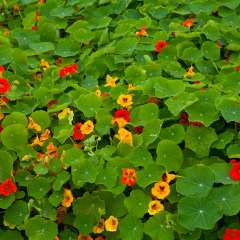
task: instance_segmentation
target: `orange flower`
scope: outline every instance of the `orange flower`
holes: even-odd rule
[[[169,174],[167,171],[163,176],[163,178],[162,176],[163,181],[167,182],[168,184],[173,181],[176,177],[176,175],[174,174]]]
[[[71,205],[74,199],[72,193],[70,189],[66,189],[65,187],[64,192],[64,198],[62,202],[62,206],[67,207],[65,208],[69,208]]]
[[[0,122],[3,118],[4,119],[5,116],[4,113],[0,113]]]
[[[32,142],[30,146],[34,147],[35,146],[42,146],[43,144],[42,140],[41,142],[38,136],[36,136]]]
[[[86,134],[87,135],[93,132],[94,128],[94,125],[92,121],[90,120],[87,121],[83,124],[82,124],[80,129],[82,133],[82,134]]]
[[[133,134],[124,128],[119,128],[118,133],[116,136],[120,141],[120,143],[132,145],[131,146],[133,145],[132,135]]]
[[[45,130],[40,136],[40,141],[43,142],[47,141],[49,138],[51,133],[49,129],[45,129]]]
[[[192,18],[190,18],[186,20],[181,24],[185,27],[188,27],[189,28],[193,25],[194,19]]]
[[[152,195],[157,198],[159,199],[163,199],[167,197],[170,193],[170,188],[168,183],[163,181],[155,183],[151,190]]]
[[[158,213],[163,210],[164,210],[164,206],[163,205],[160,201],[156,200],[154,200],[150,202],[148,208],[148,212],[150,215],[154,215]]]
[[[128,95],[121,94],[118,98],[117,101],[117,103],[123,107],[130,107],[133,103],[132,94],[128,94]]]
[[[117,231],[118,225],[118,219],[116,217],[112,216],[110,216],[105,222],[105,227],[106,231],[113,232]]]
[[[122,170],[122,176],[121,180],[122,184],[126,185],[130,187],[134,186],[136,183],[137,178],[135,169],[126,168]]]
[[[148,36],[147,29],[147,28],[143,26],[144,27],[141,27],[140,31],[138,31],[135,33],[137,37],[138,36]]]
[[[133,86],[133,84],[128,84],[128,91],[132,91],[137,89],[135,88],[137,87]]]
[[[195,75],[194,68],[192,65],[184,75],[184,77],[193,77]]]
[[[52,143],[49,143],[47,147],[46,146],[47,152],[48,157],[53,157],[57,158],[58,156],[58,150],[56,146]]]
[[[93,233],[98,234],[102,233],[104,230],[104,219],[101,219],[98,224],[99,225],[94,226],[93,231]]]
[[[106,78],[106,84],[103,86],[108,87],[116,87],[116,82],[118,79],[118,77],[113,77],[109,75],[107,75]]]
[[[93,239],[90,235],[86,236],[84,236],[80,233],[77,239],[78,240],[93,240]]]
[[[40,64],[40,65],[43,69],[44,70],[48,69],[50,66],[48,62],[49,61],[47,61],[43,59],[41,59]]]
[[[34,121],[32,117],[29,117],[28,129],[33,129],[38,132],[41,132],[41,126]]]

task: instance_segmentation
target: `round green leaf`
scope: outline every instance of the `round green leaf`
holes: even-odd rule
[[[3,127],[6,127],[13,124],[21,124],[26,127],[28,123],[28,121],[25,115],[26,114],[24,114],[20,112],[12,112],[12,113],[6,116],[2,122]]]
[[[161,129],[160,138],[163,139],[170,140],[176,142],[178,144],[182,142],[184,140],[185,136],[185,131],[183,126],[178,124],[175,124],[169,127]]]
[[[33,112],[31,115],[31,116],[36,123],[40,125],[42,129],[44,129],[48,127],[49,127],[51,120],[48,113],[47,112],[42,110],[40,110]]]

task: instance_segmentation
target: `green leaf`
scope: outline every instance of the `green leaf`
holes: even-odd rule
[[[53,190],[58,191],[60,191],[63,185],[64,184],[70,179],[70,175],[69,172],[65,171],[64,171],[60,173],[59,173],[56,178],[53,184]]]
[[[13,112],[11,113],[5,117],[3,121],[2,120],[2,124],[5,128],[6,127],[12,124],[21,124],[26,127],[28,123],[27,117],[23,113],[19,112]]]
[[[140,218],[144,216],[144,214],[146,214],[148,209],[148,205],[150,201],[151,200],[149,196],[141,190],[133,190],[128,198],[125,199],[124,204],[128,210],[129,213],[134,216]]]
[[[40,54],[43,53],[55,50],[55,45],[54,47],[53,43],[49,42],[42,42],[38,43],[30,43],[30,45],[29,45],[31,49],[32,49],[38,53]]]
[[[185,131],[183,126],[178,124],[175,124],[169,127],[165,128],[162,129],[160,135],[160,139],[170,140],[176,142],[178,144],[182,142],[184,140],[185,136]]]
[[[194,152],[200,157],[203,157],[208,156],[210,148],[213,142],[214,142],[217,140],[217,136],[214,129],[212,128],[198,127],[192,126],[187,128],[185,139],[186,147],[190,149]]]
[[[152,164],[147,166],[142,170],[138,171],[137,176],[137,183],[140,187],[145,188],[151,184],[159,181],[162,179],[162,175],[165,173],[165,169],[163,167],[156,164]]]
[[[83,112],[86,117],[91,117],[95,116],[95,115],[99,109],[101,105],[101,99],[94,94],[89,94],[85,95],[81,95],[75,102],[76,106],[79,110]]]
[[[66,150],[65,150],[63,162],[66,167],[66,168],[70,166],[75,166],[76,164],[76,166],[80,164],[84,161],[84,155],[82,151],[80,149],[76,148],[71,148]]]
[[[95,183],[98,184],[102,184],[108,188],[109,189],[111,189],[116,185],[117,181],[117,172],[115,168],[109,166],[101,170],[99,174],[97,175]]]
[[[216,223],[222,216],[221,210],[220,210],[219,206],[209,199],[196,197],[192,198],[188,197],[185,197],[180,200],[178,204],[178,220],[181,225],[189,230],[193,230],[197,228],[203,229],[205,230],[212,229]]]
[[[57,7],[50,11],[50,15],[52,16],[62,18],[60,19],[70,16],[72,16],[74,12],[74,9],[70,7],[60,6],[58,7]]]
[[[16,226],[20,225],[25,221],[29,214],[29,210],[26,202],[25,202],[21,200],[14,202],[6,211],[4,215],[4,222],[9,226]]]
[[[10,63],[12,59],[12,49],[8,47],[4,46],[1,46],[0,49],[0,65],[4,65]]]
[[[219,149],[224,149],[226,146],[228,144],[233,140],[234,136],[234,131],[232,131],[229,129],[228,129],[222,133],[218,135],[218,140],[214,143],[212,147]]]
[[[181,193],[182,195],[189,196],[205,197],[208,194],[212,187],[215,179],[213,171],[209,167],[202,165],[194,165],[194,166],[184,169],[182,173],[182,177],[177,180],[176,186],[177,192]]]
[[[169,213],[167,213],[164,211],[165,212],[161,212],[152,217],[146,222],[144,224],[144,233],[145,233],[151,237],[151,239],[156,240],[173,240],[175,239],[174,235],[173,226],[172,226],[170,221],[167,220],[168,218]]]
[[[18,231],[13,230],[15,231],[6,230],[8,231],[0,232],[0,236],[1,240],[7,240],[11,239],[18,240],[23,240],[23,238],[20,232]]]
[[[1,134],[1,138],[3,145],[10,149],[18,149],[22,147],[27,144],[28,134],[28,132],[26,128],[21,124],[13,124],[11,125],[10,125],[5,128],[4,129]]]
[[[77,55],[79,52],[80,48],[77,43],[74,42],[69,39],[65,38],[63,39],[58,41],[58,43],[56,47],[55,54],[60,56],[63,57],[69,57]]]
[[[203,43],[201,47],[202,52],[205,58],[206,57],[207,59],[214,60],[218,60],[220,57],[220,49],[218,48],[217,47],[215,43],[214,42],[206,41],[204,42]]]
[[[78,29],[72,33],[72,37],[76,42],[83,43],[87,43],[91,41],[95,36],[94,32],[91,31],[91,30],[84,28],[80,28]]]
[[[28,192],[29,196],[31,196],[37,199],[39,199],[43,197],[49,192],[50,188],[49,180],[43,177],[36,177],[38,178],[34,178],[31,182],[30,181],[27,187],[28,188]]]
[[[11,177],[12,173],[13,165],[13,159],[11,155],[7,151],[1,150],[0,151],[0,181],[3,182],[7,179]]]
[[[236,144],[232,144],[228,146],[227,151],[227,156],[230,158],[240,158],[240,144],[238,143]]]
[[[131,83],[136,84],[145,80],[146,76],[146,70],[145,70],[141,67],[136,65],[132,65],[128,67],[125,71],[125,75],[127,80]]]
[[[144,127],[143,131],[141,135],[142,137],[144,147],[145,146],[147,146],[155,141],[158,137],[162,127],[163,121],[159,119],[156,119],[149,121]]]
[[[158,163],[163,166],[168,170],[166,171],[178,171],[181,166],[183,162],[183,154],[180,148],[174,141],[166,140],[161,140],[158,145],[157,150],[157,163]]]
[[[48,113],[47,112],[42,110],[40,110],[33,112],[31,115],[31,116],[36,123],[40,125],[42,129],[44,129],[48,127],[49,127],[49,126],[51,122],[51,120]]]
[[[119,226],[121,239],[130,240],[141,240],[143,236],[143,223],[137,218],[131,215],[128,215],[122,219]]]
[[[8,196],[7,197],[3,196],[0,195],[0,208],[5,209],[6,209],[11,206],[11,205],[15,200],[15,196],[16,195],[12,194]]]
[[[217,108],[221,113],[224,118],[227,122],[234,121],[239,122],[240,120],[240,103],[230,99],[223,99],[217,104]]]
[[[156,83],[154,84],[155,94],[156,97],[163,98],[175,96],[185,91],[185,86],[183,82],[178,80],[170,80],[163,78],[158,78]]]
[[[26,235],[28,236],[29,240],[41,240],[43,239],[48,240],[52,240],[58,233],[57,228],[57,224],[52,221],[48,220],[37,215],[32,218],[28,219],[26,223],[25,222],[25,227]]]
[[[129,55],[133,53],[133,52],[136,48],[137,44],[137,40],[134,36],[134,38],[130,37],[126,37],[118,41],[115,45],[115,50],[117,54],[125,55]]]
[[[222,186],[217,188],[213,188],[208,197],[208,199],[218,205],[221,209],[224,215],[229,216],[237,215],[240,210],[239,200],[240,196],[240,189],[238,185],[230,185],[228,186]]]
[[[170,112],[176,116],[183,110],[185,109],[194,103],[198,100],[197,96],[194,94],[189,93],[185,92],[173,97],[172,97],[166,100],[165,102]]]

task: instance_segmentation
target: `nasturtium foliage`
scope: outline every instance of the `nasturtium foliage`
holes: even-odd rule
[[[140,0],[4,0],[0,2],[0,214],[0,239],[33,240],[119,239],[132,240],[213,240],[226,238],[226,228],[238,228],[240,209],[239,205],[240,127],[240,34],[239,30],[240,0],[198,0],[192,1]]]

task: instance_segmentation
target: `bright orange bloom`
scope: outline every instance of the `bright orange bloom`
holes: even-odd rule
[[[158,213],[163,210],[164,210],[164,206],[163,205],[160,201],[156,200],[154,200],[150,202],[148,208],[148,212],[150,215],[154,215]]]
[[[130,94],[126,95],[122,94],[118,97],[117,103],[123,107],[130,107],[133,103],[132,95]]]
[[[71,205],[74,199],[72,193],[70,189],[64,189],[64,198],[62,202],[62,206],[65,206],[63,207],[69,208]]]
[[[188,27],[189,28],[193,25],[194,19],[192,18],[190,18],[186,20],[181,24],[185,27]]]
[[[147,29],[147,28],[143,26],[144,27],[141,27],[140,31],[138,31],[135,33],[137,37],[138,36],[148,36]]]
[[[184,77],[193,77],[195,75],[194,68],[192,65],[184,75]]]
[[[110,216],[105,222],[105,227],[106,231],[113,232],[117,231],[118,225],[118,219],[116,217],[112,216]]]
[[[137,178],[135,169],[125,168],[126,169],[122,169],[122,176],[121,180],[122,184],[126,185],[130,187],[134,186],[136,183]]]
[[[47,147],[46,146],[47,152],[48,157],[53,157],[57,158],[58,156],[58,150],[56,146],[52,143],[49,143]]]
[[[127,144],[132,146],[133,144],[132,135],[133,134],[124,128],[119,128],[118,133],[116,136],[120,141],[120,143]]]
[[[163,199],[167,197],[170,193],[170,188],[168,183],[163,181],[155,183],[151,190],[152,195],[157,198],[159,199]]]
[[[49,68],[50,66],[48,62],[49,61],[47,61],[43,59],[41,59],[40,64],[41,67],[45,70]]]
[[[86,134],[87,135],[93,132],[94,128],[94,125],[92,121],[90,120],[87,121],[83,124],[82,124],[80,129],[82,133],[82,134]]]
[[[93,233],[98,234],[102,233],[104,230],[104,223],[105,223],[104,219],[101,219],[98,224],[99,225],[94,226],[93,231]]]
[[[28,129],[33,129],[38,132],[41,132],[41,126],[34,121],[32,117],[29,117]]]

